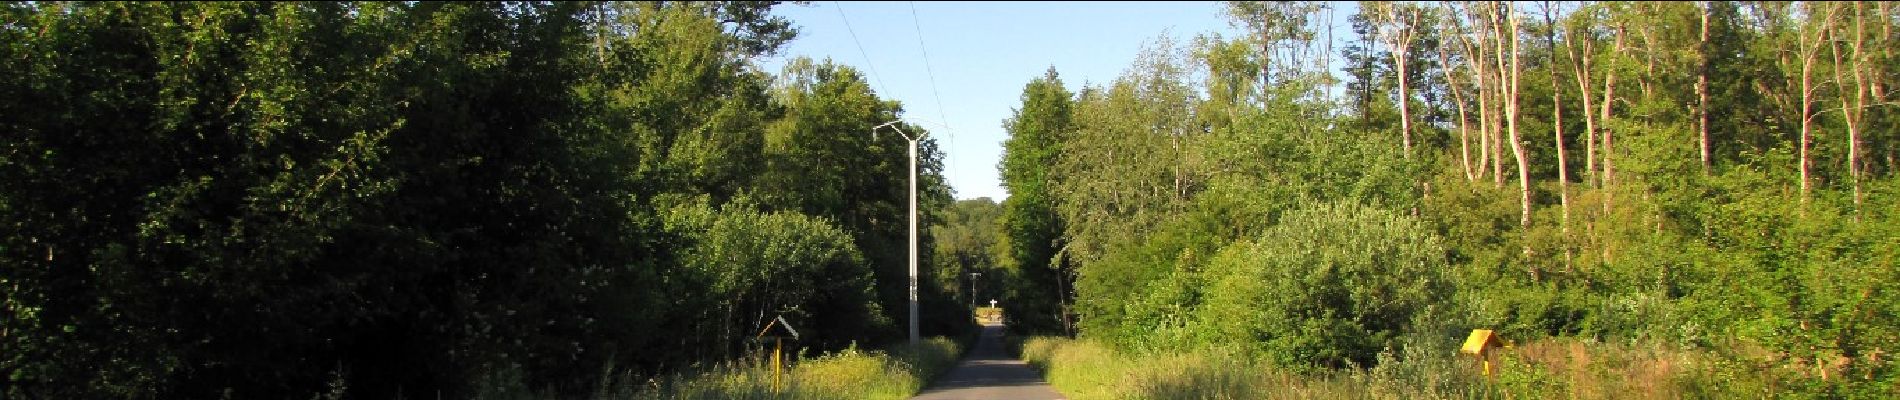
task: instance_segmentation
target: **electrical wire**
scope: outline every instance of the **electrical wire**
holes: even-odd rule
[[[855,33],[844,11],[841,3],[834,1],[834,5],[845,25],[848,32],[865,60],[866,66],[873,78],[877,82],[878,92],[890,94],[884,90],[886,87],[881,80],[881,76],[877,72],[876,68]]]
[[[955,129],[949,126],[950,121],[947,116],[934,76],[934,72],[928,55],[914,1],[909,3],[913,21],[913,25],[916,31],[919,47],[922,54],[928,78],[931,86],[932,94],[938,108],[940,118],[950,137],[950,147],[954,150],[956,140]],[[954,160],[949,151],[944,151],[945,157],[950,158],[951,170],[955,169]]]

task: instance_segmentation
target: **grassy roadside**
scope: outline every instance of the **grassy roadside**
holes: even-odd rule
[[[933,378],[954,366],[966,344],[943,336],[923,340],[916,348],[898,345],[888,351],[851,349],[811,357],[799,357],[788,364],[782,389],[778,394],[773,391],[773,372],[769,362],[748,362],[720,365],[694,372],[685,372],[661,378],[641,380],[636,377],[624,376],[603,383],[595,398],[632,399],[901,399],[910,397],[922,389]]]
[[[1235,353],[1206,350],[1174,354],[1126,354],[1089,340],[1037,337],[1018,343],[1023,359],[1044,372],[1052,386],[1076,400],[1105,399],[1418,399],[1541,398],[1584,399],[1739,398],[1808,397],[1813,378],[1791,377],[1779,370],[1752,368],[1703,353],[1650,347],[1587,343],[1563,339],[1542,341],[1504,350],[1496,377],[1486,378],[1477,373],[1474,361],[1463,357],[1412,353],[1403,361],[1387,356],[1377,368],[1306,375],[1287,372]],[[1876,393],[1822,392],[1820,398],[1883,398],[1897,393],[1875,389]]]

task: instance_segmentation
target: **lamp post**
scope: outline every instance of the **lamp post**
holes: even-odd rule
[[[979,272],[970,272],[971,279],[970,280],[971,290],[969,294],[970,302],[972,311],[976,310],[975,294],[976,278],[983,274]]]
[[[917,142],[923,135],[913,136],[903,131],[895,125],[901,121],[890,121],[872,128],[874,139],[879,129],[889,127],[905,138],[908,142],[909,170],[910,174],[909,185],[910,192],[909,201],[910,220],[909,225],[909,249],[908,268],[909,272],[908,287],[908,312],[909,322],[908,327],[909,343],[914,346],[919,342],[918,299],[917,289],[918,283],[917,273],[918,268],[917,201],[917,174],[916,170],[917,160]]]

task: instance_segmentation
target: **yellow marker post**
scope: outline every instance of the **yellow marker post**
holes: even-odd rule
[[[775,350],[773,356],[773,369],[774,373],[773,388],[775,394],[781,392],[782,360],[782,338],[775,338]]]
[[[777,326],[784,334],[772,334],[775,341],[774,352],[772,356],[773,382],[773,390],[775,394],[780,392],[782,387],[782,380],[783,358],[782,354],[783,344],[783,339],[788,336],[796,341],[799,337],[799,333],[781,316],[775,318],[755,336],[755,340],[762,339]]]
[[[1464,343],[1460,350],[1461,353],[1470,354],[1477,358],[1482,363],[1482,373],[1487,377],[1492,375],[1492,363],[1489,358],[1489,349],[1501,346],[1492,330],[1484,329],[1474,329]]]

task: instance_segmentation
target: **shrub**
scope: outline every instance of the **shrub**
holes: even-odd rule
[[[1414,316],[1449,295],[1449,286],[1440,271],[1446,266],[1440,241],[1415,219],[1386,210],[1346,203],[1328,204],[1289,213],[1280,224],[1266,230],[1257,240],[1228,247],[1208,268],[1208,281],[1214,285],[1199,316],[1209,343],[1226,344],[1257,351],[1283,367],[1299,370],[1320,366],[1336,368],[1372,364],[1380,350],[1394,344],[1392,340],[1412,322]]]

